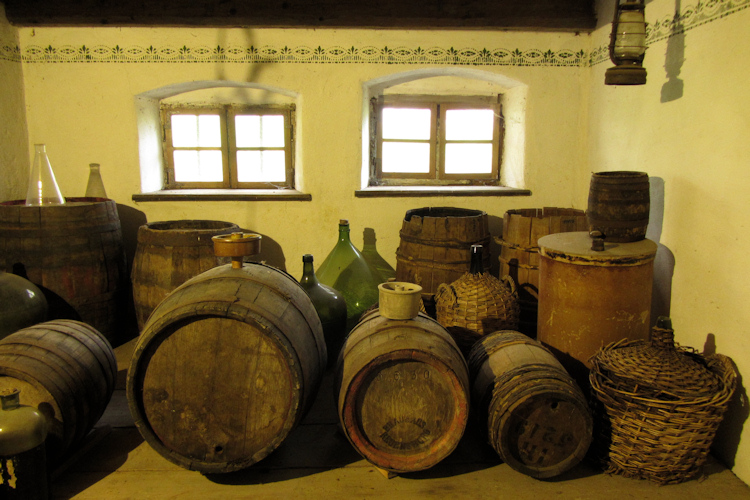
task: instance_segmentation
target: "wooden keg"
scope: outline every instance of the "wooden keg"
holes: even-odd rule
[[[113,342],[117,336],[126,310],[127,276],[121,226],[115,201],[103,198],[66,198],[66,205],[48,206],[26,206],[23,199],[0,204],[0,268],[11,273],[14,266],[23,265],[28,280],[49,290],[60,297],[72,307],[83,322],[91,325]]]
[[[600,231],[608,242],[616,242],[623,243],[644,240],[649,220],[650,201],[649,182],[648,176],[645,172],[625,171],[611,171],[592,174],[589,194],[587,215],[589,227],[589,231]]]
[[[256,263],[241,264],[239,259],[235,270],[231,264],[214,268],[189,280],[167,296],[153,312],[137,342],[128,372],[126,389],[129,406],[137,427],[147,442],[165,458],[185,468],[206,473],[222,473],[246,468],[264,458],[281,444],[313,402],[326,364],[326,348],[321,324],[312,302],[302,287],[289,275],[273,267]]]
[[[496,243],[500,245],[500,254],[498,258],[500,265],[499,277],[509,275],[516,284],[520,308],[519,331],[534,338],[537,334],[539,267],[538,239],[544,236],[563,232],[582,231],[588,229],[585,211],[569,208],[544,207],[538,208],[509,210],[504,214],[502,238],[495,238]]]
[[[566,369],[582,387],[588,387],[589,359],[603,346],[622,339],[648,339],[650,332],[650,316],[653,279],[653,266],[657,245],[648,239],[630,243],[611,243],[604,240],[601,250],[592,249],[593,241],[588,232],[571,232],[545,236],[539,240],[541,260],[539,300],[538,339],[556,355]]]
[[[457,208],[431,207],[410,210],[406,212],[400,233],[400,242],[397,253],[396,281],[419,284],[423,289],[423,297],[432,298],[440,284],[453,282],[470,269],[471,257],[471,247],[474,243],[483,245],[483,263],[485,270],[490,268],[488,215],[483,211]]]
[[[510,331],[498,331],[485,336],[475,344],[468,356],[472,385],[472,402],[480,421],[491,445],[506,464],[525,474],[537,478],[554,477],[572,468],[583,459],[592,440],[593,420],[583,393],[550,351],[520,332]]]
[[[69,320],[53,320],[20,330],[0,340],[0,389],[18,388],[21,393],[21,403],[36,408],[48,418],[47,456],[53,461],[59,459],[81,442],[102,415],[112,396],[117,378],[117,362],[111,346],[104,336],[91,326],[81,322]]]
[[[137,245],[131,275],[134,302],[138,329],[142,330],[151,312],[169,293],[189,279],[216,266],[227,263],[227,259],[216,257],[213,250],[212,236],[241,230],[235,223],[210,220],[174,220],[148,223],[139,227],[137,235]]]
[[[468,412],[468,372],[464,359],[454,341],[443,327],[423,313],[410,320],[393,320],[382,316],[377,308],[365,316],[347,337],[338,359],[334,389],[341,426],[350,442],[363,457],[379,468],[396,473],[424,470],[438,463],[455,449],[465,430]]]

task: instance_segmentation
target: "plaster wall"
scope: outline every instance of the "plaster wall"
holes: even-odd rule
[[[14,56],[4,51],[6,57],[0,56],[0,114],[0,200],[8,199],[12,197],[25,198],[29,160],[24,93],[24,83],[21,64],[17,62]],[[0,44],[9,47],[18,47],[19,43],[17,30],[8,24],[4,15],[4,7],[0,3]]]
[[[743,274],[750,261],[746,250],[750,244],[750,234],[747,229],[750,211],[746,196],[750,189],[750,108],[745,91],[750,74],[750,44],[746,43],[750,19],[749,2],[713,2],[700,7],[676,4],[682,16],[680,23],[674,23],[675,1],[654,0],[647,5],[646,17],[651,29],[644,65],[648,72],[648,84],[635,87],[610,87],[603,85],[605,69],[612,65],[608,60],[592,66],[589,99],[590,113],[588,166],[591,171],[620,170],[643,170],[663,184],[663,218],[661,232],[650,230],[650,238],[661,240],[657,261],[657,288],[671,290],[671,307],[666,310],[672,317],[677,342],[703,351],[704,347],[732,357],[742,375],[750,372],[750,341],[748,335],[750,289]],[[745,483],[750,482],[750,433],[745,422],[749,412],[745,389],[740,386],[714,446],[717,453]],[[594,43],[606,44],[610,26],[603,26],[591,35]],[[600,7],[599,19],[611,20],[612,12]]]

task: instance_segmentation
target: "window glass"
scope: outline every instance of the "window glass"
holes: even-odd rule
[[[223,165],[222,152],[215,150],[200,151],[192,150],[174,150],[174,164],[175,180],[179,182],[221,182],[223,179]]]
[[[426,143],[388,142],[383,144],[382,151],[382,171],[389,173],[428,173],[430,170],[430,145]]]
[[[242,150],[237,152],[237,170],[239,182],[283,182],[285,179],[285,155],[283,150],[272,150],[268,151],[252,150]]]
[[[383,139],[425,140],[429,140],[431,133],[431,109],[392,108],[383,108]]]
[[[171,116],[172,134],[172,142],[174,147],[221,147],[221,132],[220,117],[217,115],[195,115],[177,114]]]
[[[454,144],[447,144],[445,150],[445,172],[448,174],[488,174],[492,172],[492,159],[493,157],[492,144],[452,143]]]
[[[446,111],[446,140],[468,140],[472,141],[483,140],[492,140],[493,136],[494,118],[494,114],[493,110],[483,109],[450,109]]]
[[[237,115],[235,118],[236,142],[237,147],[242,148],[277,147],[284,147],[285,136],[284,125],[284,117],[281,115]]]

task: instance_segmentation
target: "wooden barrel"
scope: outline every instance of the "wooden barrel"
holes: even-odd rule
[[[0,269],[10,272],[22,265],[28,279],[58,295],[72,307],[83,322],[91,325],[111,341],[117,337],[126,310],[127,276],[120,221],[115,201],[102,198],[67,198],[65,206],[25,206],[23,199],[0,204]]]
[[[600,172],[592,174],[589,194],[587,215],[589,227],[589,231],[600,231],[608,242],[623,243],[644,240],[649,220],[650,200],[648,175],[644,172],[626,171],[613,171],[611,172]]]
[[[464,359],[455,343],[446,330],[435,321],[423,314],[411,320],[392,320],[382,317],[377,309],[363,317],[347,338],[338,359],[334,390],[337,400],[339,418],[347,438],[363,457],[379,468],[394,472],[409,472],[427,469],[440,461],[454,450],[464,432],[468,413],[468,372]]]
[[[410,210],[406,212],[400,233],[400,243],[397,252],[396,280],[418,284],[423,288],[423,297],[432,298],[440,284],[453,282],[470,269],[471,257],[471,247],[474,243],[483,245],[483,264],[485,269],[490,269],[490,261],[488,217],[485,211],[444,207],[430,207]]]
[[[234,223],[210,220],[175,220],[148,223],[139,227],[137,235],[137,245],[131,275],[134,302],[138,329],[142,330],[151,312],[169,293],[189,279],[216,266],[228,263],[228,258],[215,257],[211,236],[239,231],[239,227]]]
[[[472,401],[482,423],[486,422],[485,430],[490,443],[505,463],[520,472],[536,478],[548,478],[561,474],[578,464],[584,457],[592,440],[593,420],[583,393],[552,354],[539,343],[516,331],[498,331],[484,337],[474,345],[468,359],[472,383]]]
[[[587,229],[587,219],[584,211],[570,208],[543,207],[539,208],[509,210],[504,214],[502,238],[495,238],[501,249],[499,257],[500,267],[500,276],[509,275],[514,280],[518,292],[520,309],[519,330],[535,339],[537,332],[539,269],[538,239],[549,234],[576,231],[583,231]]]
[[[286,273],[262,264],[249,263],[240,269],[232,269],[230,265],[214,268],[189,280],[175,290],[154,310],[136,344],[127,376],[126,389],[129,406],[137,427],[147,442],[165,458],[185,468],[206,473],[228,472],[245,468],[261,460],[279,446],[313,402],[326,364],[326,348],[321,324],[312,302],[302,287]]]
[[[117,363],[112,347],[103,335],[87,324],[71,320],[53,320],[20,330],[0,340],[0,389],[16,388],[21,391],[21,403],[36,408],[48,418],[47,456],[55,462],[80,442],[98,421],[110,400],[114,390],[117,376]]]

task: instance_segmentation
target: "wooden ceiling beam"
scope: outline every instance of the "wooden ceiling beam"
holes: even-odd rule
[[[10,23],[16,26],[164,26],[283,28],[362,28],[391,29],[466,29],[560,31],[592,31],[596,23],[594,0],[372,0],[368,2],[360,0],[78,0],[1,0],[5,5],[6,15]]]

